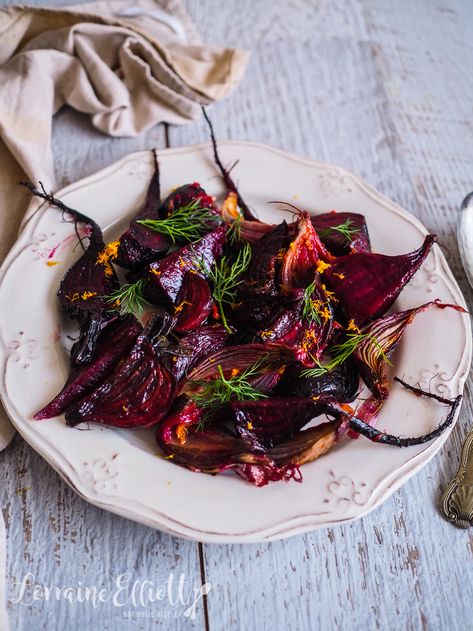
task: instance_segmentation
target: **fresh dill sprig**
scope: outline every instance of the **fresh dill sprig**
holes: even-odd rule
[[[238,217],[233,220],[229,227],[227,231],[227,235],[231,244],[234,245],[236,242],[241,241],[241,225],[242,217]]]
[[[253,364],[240,373],[229,377],[225,377],[221,364],[217,366],[218,376],[210,381],[200,380],[191,381],[190,384],[198,389],[190,395],[193,400],[197,405],[205,410],[203,417],[197,428],[199,430],[203,429],[206,423],[211,416],[212,409],[227,404],[233,399],[242,401],[263,399],[269,396],[261,392],[251,385],[249,379],[257,375],[260,370],[265,358],[261,358]]]
[[[312,297],[316,287],[315,279],[311,284],[307,286],[304,292],[302,306],[303,304],[302,316],[310,323],[315,322],[319,325],[321,321],[318,309],[320,305],[320,301],[314,300]]]
[[[210,279],[213,284],[212,296],[218,308],[222,322],[227,332],[233,333],[227,321],[225,314],[224,305],[233,303],[236,296],[236,290],[238,286],[242,281],[241,275],[246,271],[250,263],[252,254],[251,246],[247,243],[239,252],[233,263],[229,262],[225,255],[210,269],[206,268],[204,261],[197,261],[196,264],[201,271]]]
[[[330,231],[334,230],[342,234],[346,238],[347,242],[352,242],[353,238],[356,233],[360,232],[360,228],[352,227],[353,223],[352,219],[347,219],[346,221],[336,226],[332,226],[326,229],[321,229],[318,233],[321,238],[326,238],[330,236]]]
[[[330,359],[324,364],[317,362],[317,367],[302,370],[300,375],[304,377],[320,377],[329,372],[339,365],[346,361],[356,350],[363,341],[368,339],[374,344],[378,351],[377,356],[381,356],[389,363],[390,363],[379,342],[372,336],[368,333],[351,333],[346,336],[345,341],[339,344],[333,346],[330,350]]]
[[[121,315],[134,314],[140,317],[142,314],[144,309],[149,303],[144,297],[143,293],[146,282],[143,278],[132,284],[125,284],[115,291],[109,296],[105,297],[105,301],[120,312]]]
[[[188,204],[177,209],[168,217],[164,219],[151,219],[139,220],[136,222],[147,227],[154,231],[169,237],[174,245],[179,240],[194,242],[198,240],[205,234],[221,223],[221,218],[217,215],[209,208],[201,205],[201,198],[198,198]]]

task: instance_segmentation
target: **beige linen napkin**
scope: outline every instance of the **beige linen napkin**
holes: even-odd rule
[[[180,1],[128,0],[110,0],[90,3],[62,9],[40,8],[13,6],[0,11],[0,262],[14,241],[30,197],[17,184],[21,179],[42,180],[48,189],[55,189],[51,136],[52,117],[64,104],[91,115],[92,124],[104,133],[113,136],[135,136],[161,122],[180,124],[197,119],[201,114],[200,106],[225,97],[241,80],[249,57],[247,51],[203,46]],[[0,450],[7,445],[14,432],[2,409],[0,416]],[[179,27],[175,30],[150,16],[156,10],[164,10]],[[139,14],[134,17],[115,17],[119,14]]]

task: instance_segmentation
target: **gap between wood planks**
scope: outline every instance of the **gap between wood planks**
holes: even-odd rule
[[[200,570],[200,575],[201,585],[206,584],[205,564],[203,544],[202,542],[197,542],[198,548],[198,554]],[[204,619],[204,625],[205,631],[210,631],[209,618],[208,605],[207,598],[209,597],[205,593],[202,598]],[[166,148],[171,148],[170,138],[169,131],[169,124],[164,123],[164,132],[165,142]]]

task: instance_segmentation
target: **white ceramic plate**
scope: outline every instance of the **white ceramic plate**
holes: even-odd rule
[[[363,438],[344,441],[326,455],[302,468],[304,483],[273,483],[258,489],[231,474],[212,476],[190,472],[158,456],[151,431],[122,431],[95,426],[89,432],[67,428],[62,417],[35,423],[33,414],[62,388],[69,368],[62,333],[64,326],[54,297],[61,277],[78,254],[72,224],[62,222],[60,213],[43,205],[26,223],[17,243],[2,267],[0,292],[2,397],[7,410],[19,432],[83,498],[103,508],[167,532],[193,539],[214,542],[246,542],[276,539],[360,517],[376,507],[435,454],[447,438],[448,431],[432,444],[404,449],[374,444]],[[392,255],[412,251],[422,243],[426,230],[417,220],[345,170],[284,153],[270,147],[244,142],[221,142],[221,152],[225,164],[240,159],[234,174],[247,201],[257,210],[260,219],[275,222],[286,216],[267,201],[285,200],[316,212],[333,209],[356,211],[366,215],[374,250]],[[394,358],[396,374],[451,398],[461,393],[471,360],[471,335],[468,317],[452,310],[433,309],[419,315],[407,331]],[[117,238],[142,201],[153,169],[151,153],[141,152],[129,156],[102,171],[59,192],[65,203],[93,217],[104,228],[106,240]],[[446,414],[445,406],[415,396],[395,384],[377,426],[397,435],[420,435],[433,429]],[[199,181],[210,193],[221,197],[224,192],[212,159],[210,145],[159,151],[163,192],[188,181]],[[435,299],[464,305],[464,300],[440,250],[436,245],[421,269],[402,293],[395,306],[399,311]],[[47,266],[48,260],[60,261],[56,266]]]

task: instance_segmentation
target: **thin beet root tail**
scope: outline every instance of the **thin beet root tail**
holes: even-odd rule
[[[103,242],[102,230],[95,221],[82,213],[68,206],[58,199],[51,193],[48,194],[40,180],[41,191],[29,182],[20,182],[19,184],[29,190],[33,196],[39,197],[43,199],[53,206],[63,211],[69,213],[73,216],[76,223],[81,222],[90,226],[92,230],[91,239],[97,242]],[[82,239],[78,233],[79,240],[82,246]],[[77,231],[77,224],[76,226],[76,233]]]
[[[226,169],[223,165],[219,156],[216,138],[211,121],[204,107],[202,107],[203,114],[209,128],[211,140],[213,146],[214,158],[217,165],[222,175],[224,182],[228,189],[237,195],[238,204],[243,212],[245,220],[256,221],[256,218],[240,194],[236,185],[230,174],[230,170]]]
[[[462,395],[458,395],[454,400],[447,399],[408,384],[399,378],[395,377],[395,380],[418,396],[425,396],[436,400],[439,402],[450,406],[450,410],[444,421],[433,431],[418,437],[401,437],[385,433],[372,426],[338,406],[331,404],[333,412],[348,419],[349,427],[353,430],[364,436],[374,442],[400,447],[406,447],[418,445],[432,441],[443,433],[452,423],[462,399]]]

